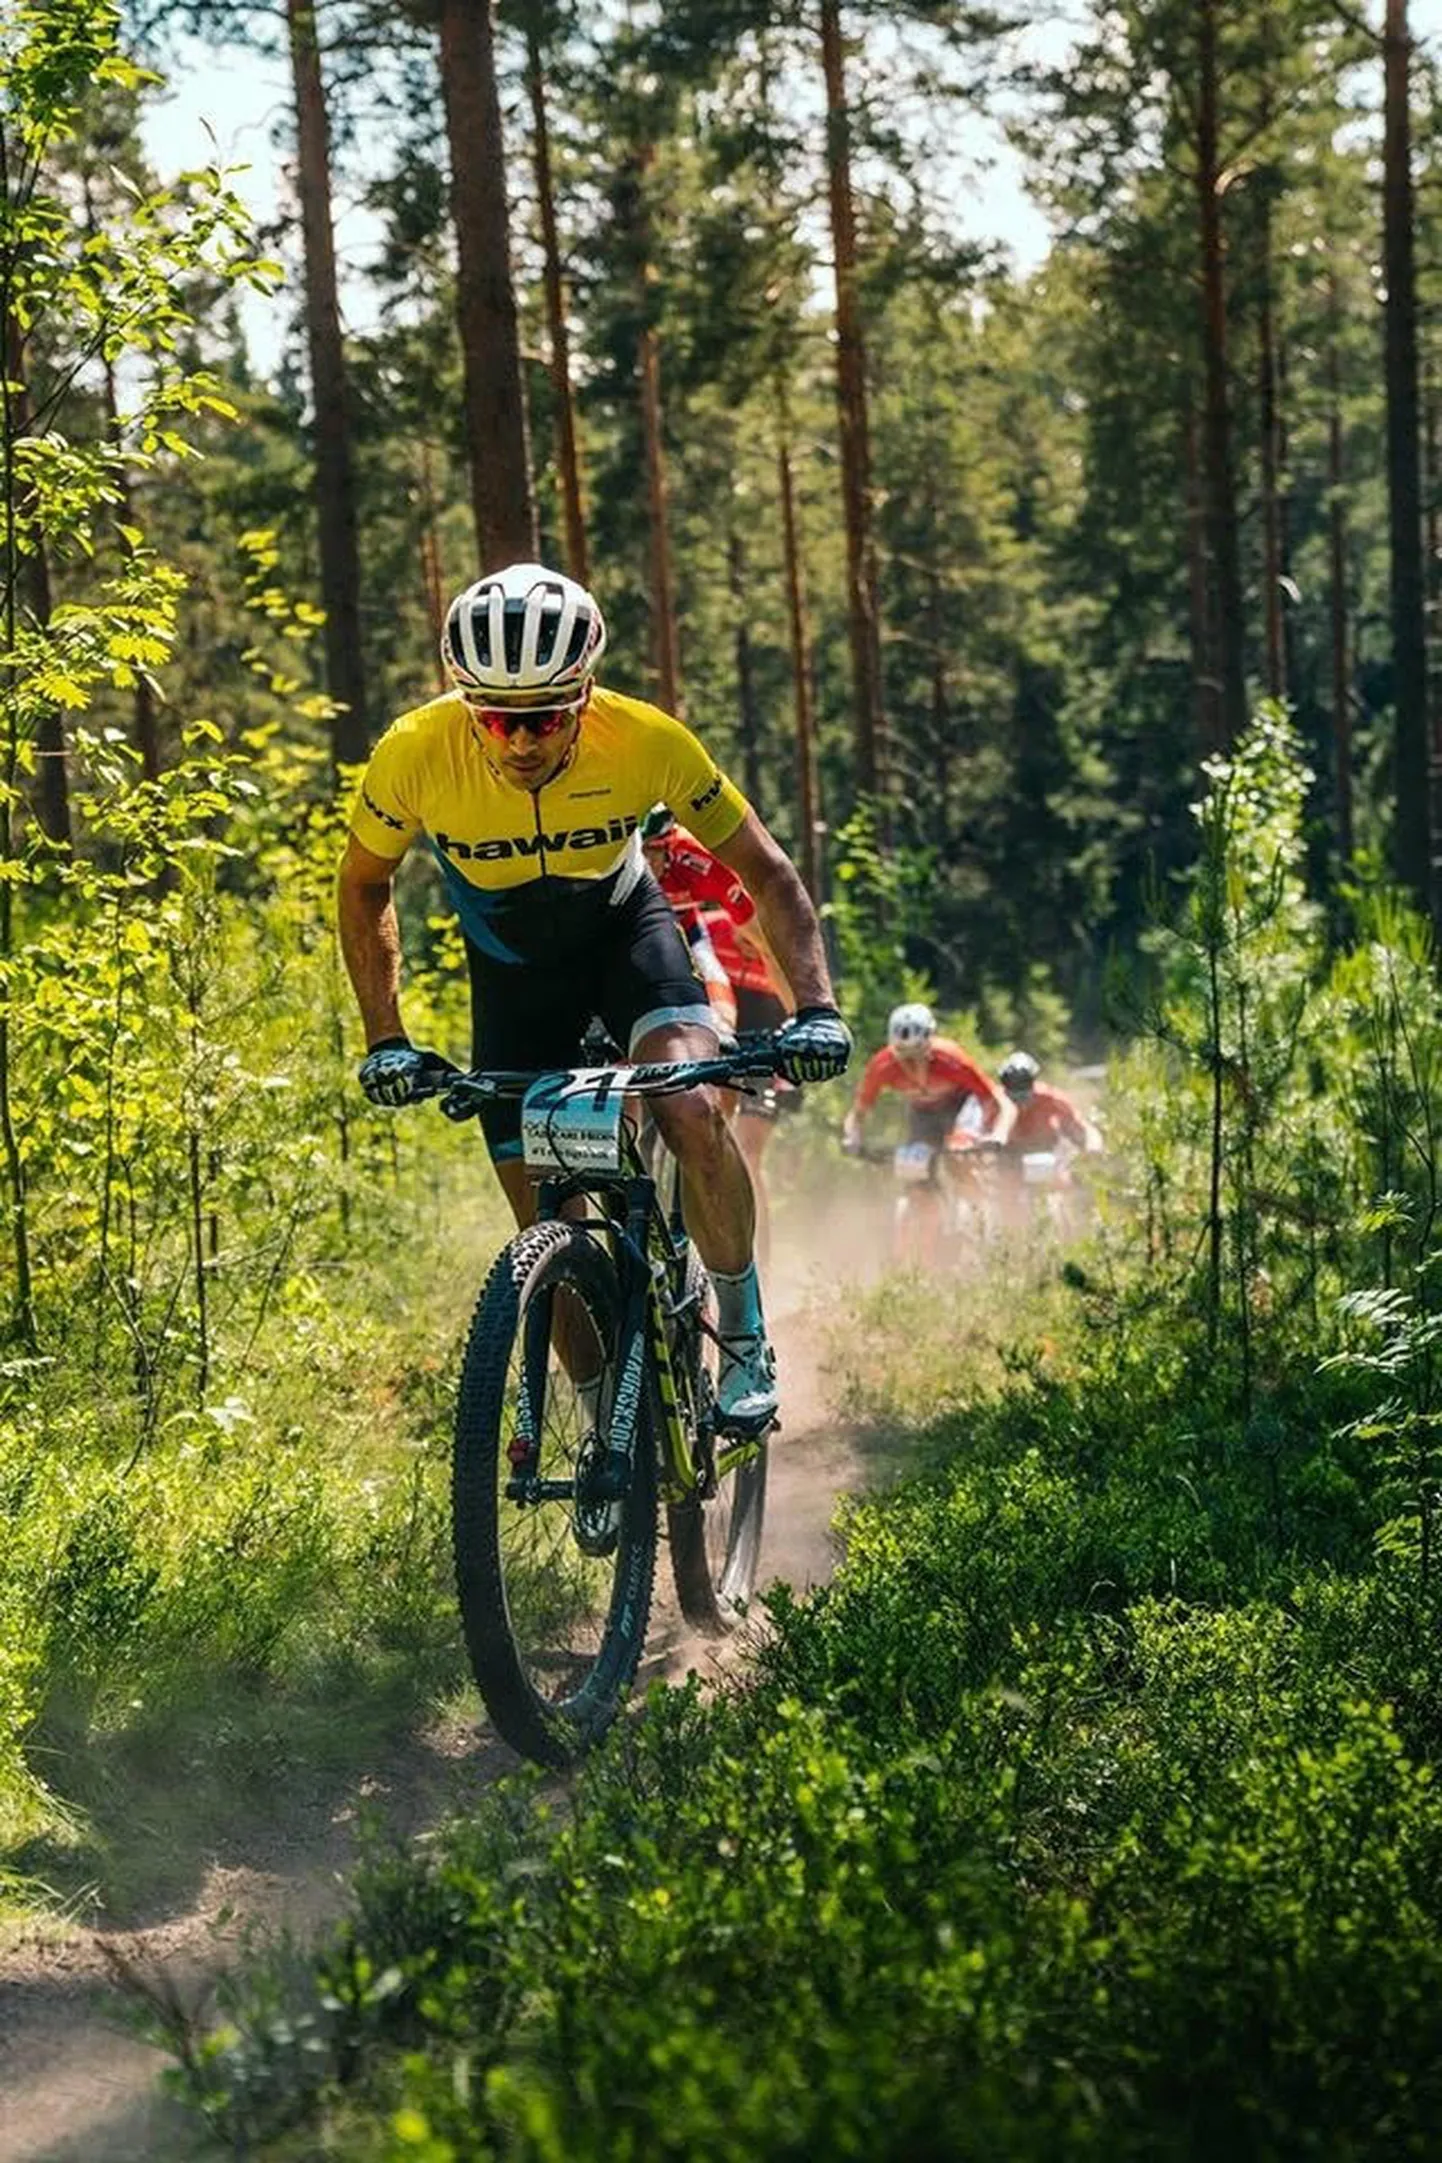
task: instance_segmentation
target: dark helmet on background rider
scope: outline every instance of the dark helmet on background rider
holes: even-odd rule
[[[641,821],[639,831],[643,844],[651,844],[665,839],[675,831],[677,823],[675,815],[667,804],[657,803],[646,812]]]
[[[450,605],[441,641],[441,658],[449,678],[466,697],[500,708],[553,708],[584,703],[597,662],[606,647],[606,629],[598,603],[586,589],[565,575],[535,563],[518,563],[482,577],[457,596]]]
[[[936,1033],[936,1019],[930,1008],[920,1002],[906,1002],[893,1009],[888,1020],[888,1042],[895,1050],[917,1049],[931,1042]]]
[[[1015,1101],[1023,1101],[1031,1095],[1039,1076],[1039,1065],[1035,1058],[1023,1051],[1011,1054],[1000,1070],[999,1079],[1008,1096]]]

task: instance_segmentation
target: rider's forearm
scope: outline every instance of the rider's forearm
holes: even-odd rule
[[[773,951],[798,1008],[835,1005],[819,922],[800,876],[786,858],[768,865],[763,876],[749,886],[764,937]]]
[[[368,884],[342,878],[338,890],[338,926],[343,957],[361,1012],[367,1046],[405,1034],[399,1007],[401,944],[392,886]]]

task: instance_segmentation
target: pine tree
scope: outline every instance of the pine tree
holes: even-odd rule
[[[439,0],[441,79],[450,152],[452,210],[458,262],[456,301],[463,357],[473,507],[481,569],[536,556],[537,534],[511,265],[506,160],[496,74],[490,0]]]

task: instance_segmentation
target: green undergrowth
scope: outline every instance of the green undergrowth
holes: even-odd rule
[[[225,2140],[275,2157],[614,2158],[1367,2156],[1429,2153],[1442,2096],[1442,1807],[1429,1770],[1442,1730],[1431,1652],[1442,1606],[1409,1562],[1375,1553],[1376,1480],[1363,1443],[1346,1439],[1356,1384],[1334,1373],[1274,1393],[1260,1444],[1192,1333],[1053,1285],[1029,1308],[1031,1327],[1002,1363],[987,1317],[915,1439],[917,1471],[846,1510],[847,1558],[831,1586],[804,1599],[776,1591],[746,1688],[659,1690],[564,1794],[517,1775],[421,1851],[373,1858],[346,1924],[313,1959],[293,1952],[230,1987],[226,2028],[170,2038],[186,2066],[176,2077]],[[886,1286],[846,1310],[874,1345],[869,1402],[913,1398],[921,1287]],[[946,1307],[960,1329],[974,1292]]]
[[[147,1432],[127,1376],[97,1372],[74,1344],[43,1373],[21,1372],[0,1411],[0,1919],[56,1911],[143,1920],[191,1896],[216,1846],[258,1817],[278,1824],[291,1797],[341,1788],[387,1734],[424,1716],[428,1695],[453,1688],[460,1676],[449,1567],[448,1452],[455,1364],[466,1311],[497,1241],[496,1211],[478,1151],[454,1148],[444,1158],[453,1200],[443,1211],[435,1178],[381,1186],[362,1228],[280,1277],[255,1341],[220,1347],[208,1401],[177,1406]]]

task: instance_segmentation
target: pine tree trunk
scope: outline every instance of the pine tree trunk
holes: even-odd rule
[[[1409,109],[1411,52],[1405,0],[1386,0],[1384,47],[1384,155],[1385,361],[1397,793],[1393,858],[1398,879],[1425,911],[1430,901],[1427,695],[1420,475],[1417,306]]]
[[[1214,649],[1206,493],[1201,466],[1200,430],[1195,409],[1188,405],[1185,432],[1186,514],[1191,674],[1194,734],[1200,757],[1214,756],[1223,746],[1220,688]]]
[[[1354,847],[1349,646],[1345,458],[1340,369],[1340,301],[1335,274],[1329,279],[1328,438],[1329,605],[1331,630],[1331,668],[1338,850],[1343,870],[1350,868]]]
[[[746,559],[743,538],[733,523],[727,535],[728,587],[733,606],[734,650],[737,683],[738,723],[745,791],[752,808],[765,818],[763,782],[760,748],[760,717],[757,705],[746,580]]]
[[[821,0],[820,19],[827,106],[827,162],[836,290],[837,379],[848,590],[848,615],[853,677],[856,785],[862,793],[879,794],[886,788],[886,734],[881,672],[877,566],[873,533],[865,353],[857,287],[857,256],[850,158],[850,138],[839,0]]]
[[[799,546],[790,450],[789,406],[784,381],[778,383],[778,472],[783,528],[783,547],[794,696],[799,837],[802,879],[814,902],[820,900],[819,825],[815,731],[812,711],[804,584]]]
[[[430,444],[423,438],[420,445],[419,493],[420,524],[419,547],[421,581],[427,619],[434,649],[439,654],[447,604],[438,528],[438,512],[433,475]]]
[[[515,298],[511,274],[504,148],[494,58],[490,0],[440,0],[441,73],[451,165],[452,208],[457,244],[457,312],[464,370],[464,398],[471,471],[471,489],[481,571],[535,558],[538,547]]]
[[[624,152],[616,193],[616,214],[631,262],[638,318],[637,363],[643,458],[647,484],[650,591],[651,656],[659,703],[666,711],[678,714],[683,710],[674,578],[669,531],[669,495],[665,457],[659,339],[654,323],[656,276],[651,250],[651,230],[647,193],[655,146],[639,144]]]
[[[1442,642],[1439,637],[1439,554],[1442,545],[1442,423],[1439,419],[1437,374],[1430,357],[1423,371],[1422,412],[1424,503],[1424,630],[1427,665],[1427,702],[1430,754],[1429,840],[1434,921],[1442,910]]]
[[[40,712],[35,731],[36,774],[33,795],[33,814],[49,840],[67,848],[73,843],[67,754],[62,709],[49,703]],[[18,592],[23,591],[28,612],[40,628],[49,624],[52,606],[48,558],[42,538],[37,536],[32,550],[22,559],[8,547],[4,564],[7,598],[12,605]],[[7,478],[15,484],[9,450],[30,427],[30,406],[26,379],[23,333],[13,314],[5,322],[4,355],[9,388],[5,403]]]
[[[945,859],[950,850],[950,718],[945,640],[943,633],[943,589],[940,571],[934,561],[928,573],[928,639],[931,651],[929,712],[930,730],[930,762],[934,777],[934,790],[929,790],[932,827]]]
[[[671,714],[681,714],[682,702],[678,631],[669,530],[669,499],[664,448],[658,336],[654,327],[646,322],[640,333],[638,359],[649,522],[653,662],[661,707]]]
[[[347,372],[341,331],[334,243],[329,136],[314,0],[285,0],[296,117],[299,190],[303,239],[307,334],[314,413],[315,476],[327,689],[341,709],[331,719],[332,752],[337,764],[362,761],[369,747],[361,618],[359,550]]]
[[[1276,444],[1278,464],[1277,513],[1280,580],[1285,604],[1295,600],[1295,585],[1292,574],[1293,506],[1290,483],[1291,463],[1290,417],[1292,410],[1290,351],[1284,332],[1279,331],[1275,345],[1276,371]],[[1296,683],[1296,618],[1292,606],[1284,605],[1282,612],[1281,650],[1284,689]]]
[[[1231,745],[1246,727],[1247,707],[1240,549],[1234,486],[1228,372],[1224,249],[1221,227],[1217,31],[1217,0],[1199,0],[1199,75],[1196,130],[1196,182],[1198,199],[1205,373],[1204,456],[1213,593],[1212,614],[1220,681],[1220,718],[1225,744]]]
[[[527,84],[533,120],[533,159],[542,233],[545,299],[550,343],[552,388],[556,414],[556,449],[561,481],[569,575],[588,586],[590,578],[564,287],[559,247],[545,97],[543,51],[534,20],[527,27]]]
[[[1442,659],[1438,636],[1438,610],[1442,595],[1442,411],[1442,389],[1439,385],[1435,357],[1429,356],[1424,366],[1422,392],[1424,472],[1424,550],[1425,618],[1430,681]],[[1428,711],[1436,708],[1433,700]]]
[[[1282,581],[1284,574],[1281,496],[1282,430],[1271,252],[1271,219],[1269,209],[1263,219],[1261,292],[1258,331],[1258,395],[1261,441],[1261,477],[1266,676],[1267,694],[1278,701],[1287,697],[1286,641]]]

